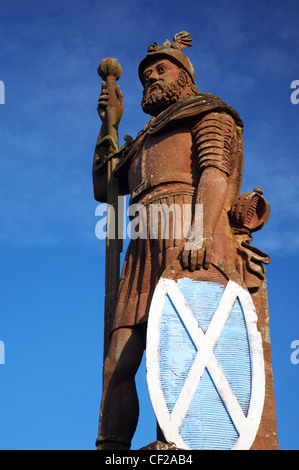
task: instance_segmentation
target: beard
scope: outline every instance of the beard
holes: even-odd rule
[[[141,105],[144,112],[152,116],[157,116],[157,115],[179,99],[182,93],[186,86],[186,80],[182,79],[184,76],[180,76],[175,82],[169,83],[162,82],[158,83],[154,83],[145,91],[144,89]]]

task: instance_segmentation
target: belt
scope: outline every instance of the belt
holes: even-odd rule
[[[182,173],[179,175],[166,175],[159,177],[150,177],[143,181],[133,189],[131,196],[131,200],[133,200],[140,196],[144,191],[150,188],[160,185],[170,183],[184,183],[194,187],[194,179],[192,173]]]

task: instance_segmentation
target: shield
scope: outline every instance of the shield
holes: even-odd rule
[[[147,380],[150,398],[159,425],[167,441],[182,449],[215,450],[250,449],[259,428],[265,396],[265,378],[262,341],[261,336],[257,329],[257,316],[251,296],[238,274],[226,260],[214,258],[214,262],[208,270],[201,269],[192,273],[180,268],[179,262],[175,262],[165,270],[158,283],[153,296],[148,321],[146,355]]]

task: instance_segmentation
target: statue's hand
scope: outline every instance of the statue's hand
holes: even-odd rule
[[[190,239],[186,242],[184,247],[180,255],[180,259],[181,265],[183,269],[188,269],[192,271],[201,269],[201,267],[208,269],[211,262],[214,244],[214,241],[212,235],[208,233],[209,234],[204,234],[202,243],[201,247],[197,248],[198,242],[194,239]]]
[[[106,117],[106,112],[109,107],[113,108],[115,111],[116,125],[118,125],[121,119],[123,112],[123,95],[118,84],[112,92],[108,90],[107,86],[104,81],[102,84],[102,91],[100,97],[98,101],[98,108],[97,106],[98,113],[102,121],[104,122]]]

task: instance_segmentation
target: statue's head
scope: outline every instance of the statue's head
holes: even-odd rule
[[[172,43],[166,40],[161,47],[156,43],[149,47],[147,56],[142,60],[139,66],[139,76],[144,88],[142,106],[145,113],[155,116],[179,99],[199,93],[195,83],[194,71],[193,66],[189,59],[181,50],[182,49],[191,46],[191,40],[188,33],[182,32],[175,35]]]

